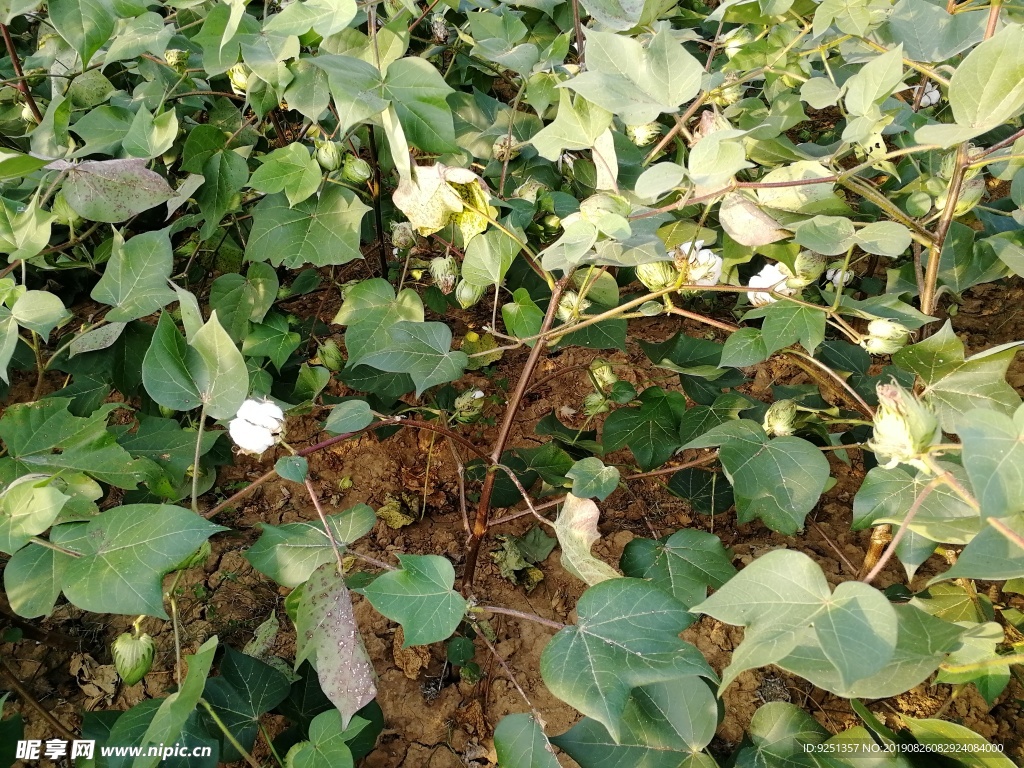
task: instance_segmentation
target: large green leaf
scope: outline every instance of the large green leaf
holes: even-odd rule
[[[610,126],[612,119],[612,113],[580,96],[572,98],[568,89],[560,91],[558,112],[554,121],[545,127],[531,139],[539,154],[549,160],[557,160],[565,150],[577,150],[591,149],[598,138]]]
[[[1010,342],[965,358],[963,343],[954,332],[948,320],[940,331],[921,342],[904,348],[893,356],[893,360],[899,367],[917,374],[925,383],[924,398],[935,407],[944,431],[957,431],[964,422],[965,413],[977,408],[989,409],[1007,415],[1012,414],[1021,403],[1021,398],[1005,379],[1006,370],[1022,342]]]
[[[819,764],[816,758],[807,753],[806,746],[821,744],[829,738],[829,732],[810,715],[795,705],[782,702],[770,702],[759,708],[754,714],[748,730],[749,746],[741,747],[736,756],[736,767],[741,768],[810,768]]]
[[[1002,750],[966,726],[938,719],[919,719],[907,716],[902,718],[918,743],[931,747],[935,754],[946,755],[953,754],[957,756],[956,762],[968,768],[1014,768],[1014,761],[1004,755]]]
[[[985,19],[979,14],[951,14],[943,7],[924,0],[900,0],[895,4],[887,23],[887,30],[894,40],[903,45],[905,55],[912,60],[924,62],[942,62],[969,48],[982,40],[985,30]]]
[[[365,727],[366,721],[355,717],[348,729],[343,728],[338,712],[329,711],[317,715],[309,725],[309,740],[300,742],[292,747],[286,755],[285,764],[291,768],[353,768],[354,762],[352,751],[347,742]]]
[[[223,147],[224,136],[217,130],[220,147],[207,156],[200,169],[205,181],[196,194],[196,201],[202,214],[206,220],[200,232],[200,238],[208,238],[213,236],[225,214],[237,207],[239,200],[239,191],[245,184],[249,177],[248,166],[245,159],[236,153]]]
[[[551,740],[582,765],[599,765],[611,768],[695,768],[712,765],[714,761],[687,761],[698,756],[701,750],[711,742],[718,724],[718,703],[710,686],[697,676],[634,688],[622,716],[622,731],[617,739],[613,739],[604,726],[596,720],[584,718],[569,731]]]
[[[719,459],[733,488],[739,522],[744,523],[759,518],[773,530],[790,535],[802,527],[806,515],[816,504],[827,483],[830,471],[828,461],[814,445],[798,437],[781,437],[770,439],[759,424],[746,419],[739,419],[713,428],[684,447],[697,448],[720,446]]]
[[[253,226],[246,248],[246,257],[253,261],[269,261],[275,266],[283,265],[292,269],[299,269],[308,265],[323,266],[344,264],[362,256],[359,247],[360,224],[364,215],[370,208],[360,201],[355,193],[341,186],[330,185],[317,197],[308,199],[291,207],[285,194],[280,193],[266,197],[253,210]]]
[[[494,740],[498,763],[505,768],[559,768],[559,764],[540,725],[534,717],[529,714],[508,714],[500,720],[494,732]]]
[[[657,541],[637,537],[629,542],[623,552],[620,565],[626,576],[647,579],[671,595],[688,608],[706,599],[708,588],[718,589],[737,573],[731,562],[731,554],[715,535],[697,530],[684,529]]]
[[[997,529],[990,523],[985,526],[964,549],[953,566],[934,580],[954,578],[966,578],[992,580],[1001,580],[1018,578],[1024,576],[1024,548],[1020,547],[1017,542],[1024,537],[1024,514],[1018,513],[1000,519],[1002,530]],[[1004,531],[1008,531],[1016,540],[1010,539]]]
[[[215,533],[226,529],[208,522],[199,515],[177,506],[153,504],[135,504],[112,508],[90,522],[80,543],[81,556],[68,565],[63,586],[66,597],[79,608],[97,613],[144,614],[167,619],[163,604],[162,578]]]
[[[99,281],[90,294],[91,298],[113,307],[105,314],[108,322],[127,322],[147,316],[175,300],[177,296],[174,290],[170,287],[169,280],[173,267],[173,256],[168,229],[136,235],[125,242],[120,233],[115,233],[110,258]]]
[[[49,20],[60,35],[81,55],[83,68],[88,65],[92,57],[110,38],[114,30],[116,17],[111,3],[107,0],[51,0],[47,5],[49,13]]]
[[[798,342],[811,354],[824,339],[826,323],[826,314],[823,307],[819,309],[789,301],[778,301],[748,313],[745,318],[764,317],[760,335],[765,345],[766,354],[770,355],[785,347]]]
[[[363,590],[364,595],[379,612],[402,625],[405,639],[404,647],[428,644],[444,640],[452,635],[464,616],[468,606],[466,600],[453,589],[455,574],[454,568],[447,559],[434,555],[398,555],[402,569],[382,574]]]
[[[977,410],[968,412],[960,425],[959,432],[963,445],[962,461],[984,516],[1001,517],[1013,512],[1024,511],[1024,406],[1019,406],[1011,419],[991,410]]]
[[[0,551],[12,555],[29,542],[32,537],[43,532],[53,524],[69,497],[48,483],[50,478],[39,480],[27,479],[4,490],[0,497]]]
[[[639,398],[640,406],[616,409],[605,421],[603,432],[604,448],[607,453],[629,446],[639,466],[645,471],[653,469],[665,463],[678,449],[679,420],[685,409],[685,398],[678,393],[652,387],[643,391]]]
[[[59,297],[49,291],[37,290],[29,290],[21,293],[11,308],[11,314],[20,326],[39,334],[43,339],[47,339],[53,329],[70,319],[71,313],[67,310]]]
[[[50,615],[61,592],[65,570],[74,558],[70,555],[45,546],[35,545],[22,548],[13,554],[4,569],[4,589],[12,609],[19,615],[28,618],[36,618]],[[54,526],[50,531],[48,539],[52,544],[74,551],[78,548],[77,540],[84,534],[85,523],[73,523]]]
[[[390,340],[386,348],[359,359],[362,363],[387,372],[397,373],[404,372],[409,374],[415,383],[417,396],[431,386],[457,380],[463,373],[468,363],[468,357],[464,352],[451,350],[452,333],[449,327],[442,322],[401,321],[390,326],[388,333]]]
[[[596,20],[612,29],[623,31],[635,27],[640,20],[645,4],[639,0],[587,0],[581,3],[584,9]]]
[[[578,624],[564,627],[550,640],[541,657],[541,674],[546,685],[556,696],[602,724],[616,740],[623,738],[628,729],[623,717],[632,688],[697,676],[715,680],[715,675],[697,649],[679,638],[679,633],[694,620],[677,601],[654,585],[637,579],[622,578],[601,582],[586,591],[577,604]]]
[[[469,284],[483,288],[501,284],[516,255],[521,251],[522,247],[516,240],[498,229],[492,229],[479,236],[473,238],[467,247],[461,269],[462,277]]]
[[[249,183],[254,189],[268,194],[284,192],[291,207],[303,201],[315,193],[322,179],[322,172],[315,159],[301,143],[296,142],[280,149],[275,150],[262,158],[262,164],[251,176]]]
[[[382,91],[383,96],[392,102],[409,143],[424,151],[434,153],[444,153],[457,151],[452,113],[445,98],[454,92],[438,71],[423,58],[407,57],[394,62],[388,67]]]
[[[261,524],[262,534],[258,541],[245,553],[245,557],[255,568],[283,586],[296,587],[305,582],[320,565],[334,559],[333,549],[321,523],[317,522],[285,523],[280,526]],[[342,549],[371,530],[377,518],[373,510],[365,504],[359,504],[344,511],[327,517],[335,540]]]
[[[373,699],[376,693],[374,670],[363,644],[355,619],[350,595],[336,562],[326,562],[315,570],[305,585],[299,606],[296,627],[297,638],[296,667],[305,659],[315,658],[319,681],[324,692],[340,713],[342,728],[347,727],[354,714]]]
[[[662,113],[675,111],[679,105],[692,99],[699,92],[703,67],[674,37],[669,30],[663,29],[653,36],[646,47],[634,38],[596,30],[588,31],[586,42],[587,70],[566,83],[566,87],[573,89],[589,101],[615,114],[628,124],[640,125],[654,120]]]
[[[54,397],[30,403],[11,405],[0,418],[0,437],[21,472],[25,473],[78,471],[85,473],[98,480],[121,488],[132,489],[149,474],[152,467],[146,460],[133,460],[107,429],[106,421],[110,412],[119,408],[118,404],[105,404],[86,417],[73,416],[68,410],[72,400]]]
[[[305,0],[305,2],[294,2],[284,7],[281,12],[271,16],[265,27],[267,31],[289,35],[303,35],[312,29],[323,37],[328,37],[344,30],[354,18],[357,12],[355,0]]]
[[[307,60],[327,73],[330,90],[338,111],[339,131],[347,132],[355,125],[369,118],[379,114],[388,107],[389,101],[381,95],[382,85],[381,73],[375,66],[352,56],[342,55],[321,54]]]
[[[348,326],[345,336],[346,348],[349,356],[347,367],[352,368],[363,363],[367,355],[387,351],[390,346],[390,329],[401,321],[423,322],[424,316],[423,304],[418,294],[410,288],[403,289],[396,296],[394,288],[384,279],[374,278],[359,283],[346,291],[344,303],[334,319],[334,323]]]

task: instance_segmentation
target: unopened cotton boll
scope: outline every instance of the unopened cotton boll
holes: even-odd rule
[[[658,291],[675,285],[679,273],[673,262],[663,261],[640,265],[636,267],[636,276],[645,287],[652,291]]]
[[[932,409],[894,381],[888,384],[879,384],[876,389],[879,403],[874,419],[872,436],[867,446],[878,455],[880,459],[885,459],[884,468],[890,469],[902,463],[927,471],[927,465],[919,458],[930,447],[939,441],[942,435],[939,423]]]
[[[229,434],[237,446],[244,452],[256,455],[260,455],[279,441],[282,435],[284,422],[284,413],[274,402],[249,399],[244,402],[234,418],[229,424]]]
[[[748,283],[748,287],[770,289],[776,293],[785,296],[791,296],[797,293],[796,289],[790,287],[785,283],[793,276],[783,264],[768,263],[758,273],[751,277]],[[748,298],[751,304],[757,307],[768,305],[778,300],[770,291],[755,291],[748,293]]]
[[[762,426],[767,434],[781,437],[793,435],[796,430],[795,424],[798,410],[796,402],[790,399],[783,399],[775,402],[768,408]]]
[[[844,266],[843,262],[834,262],[828,266],[825,272],[825,278],[834,286],[837,291],[843,288],[852,281],[855,275],[851,270],[844,270]]]

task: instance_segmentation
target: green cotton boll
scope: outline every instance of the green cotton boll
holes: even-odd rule
[[[229,68],[227,73],[232,91],[237,95],[245,95],[247,91],[249,76],[251,72],[244,64],[238,63]]]
[[[147,632],[137,636],[127,632],[118,636],[111,647],[111,653],[116,670],[126,685],[133,685],[141,681],[151,668],[155,654],[155,644],[153,639]]]
[[[415,246],[416,242],[416,234],[411,223],[406,221],[393,223],[392,228],[391,237],[393,246],[400,250],[408,250]]]
[[[314,140],[316,161],[324,170],[329,172],[334,171],[341,167],[343,155],[341,148],[338,143],[331,141],[324,141]]]
[[[337,372],[343,367],[345,360],[343,355],[337,343],[334,339],[328,339],[319,344],[316,357],[322,365],[332,372]]]
[[[792,435],[796,430],[795,424],[798,412],[798,407],[795,401],[788,399],[784,399],[775,402],[768,408],[762,425],[765,432],[770,435],[782,437]]]
[[[860,345],[869,353],[875,355],[893,354],[906,345],[909,339],[910,331],[900,323],[889,319],[880,318],[871,321],[868,326],[868,335],[860,341]]]
[[[916,398],[895,382],[887,384],[879,384],[876,389],[879,403],[874,419],[872,438],[868,441],[868,447],[886,461],[883,466],[891,469],[901,463],[913,466],[924,471],[929,471],[919,457],[930,447],[941,439],[941,429],[937,418],[931,407]]]
[[[346,181],[353,184],[364,184],[372,177],[372,169],[368,162],[351,154],[346,154],[342,170],[342,178]]]
[[[463,309],[469,309],[481,300],[485,292],[486,288],[469,284],[464,280],[460,280],[455,289],[455,294],[456,300]]]
[[[566,291],[559,301],[556,313],[557,317],[563,322],[568,322],[578,320],[583,313],[591,306],[591,302],[588,300],[579,296],[575,291]]]
[[[662,126],[656,122],[651,122],[644,124],[626,126],[626,135],[635,146],[642,147],[647,146],[655,142],[662,135]]]
[[[799,253],[794,261],[794,275],[786,283],[787,287],[798,289],[806,287],[817,281],[825,271],[827,262],[825,255],[808,250],[804,250]]]
[[[669,261],[663,261],[636,266],[636,277],[651,291],[658,291],[675,285],[679,276],[679,272],[674,263]]]
[[[605,391],[609,390],[619,379],[615,373],[611,364],[607,361],[597,357],[591,364],[589,368],[594,380],[599,388]]]
[[[520,154],[522,145],[506,135],[496,139],[492,146],[492,155],[495,160],[499,162],[504,162],[516,159]]]

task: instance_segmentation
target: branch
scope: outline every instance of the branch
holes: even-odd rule
[[[17,82],[16,87],[23,94],[37,124],[42,124],[43,116],[36,103],[27,82],[9,30],[7,24],[0,24],[0,33],[3,37],[8,53],[11,59]]]

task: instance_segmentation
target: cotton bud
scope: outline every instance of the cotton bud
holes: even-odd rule
[[[901,324],[892,320],[882,318],[873,320],[868,324],[868,335],[860,340],[860,345],[871,354],[877,355],[892,354],[905,346],[909,338],[909,330]]]
[[[456,398],[452,415],[454,420],[462,424],[471,423],[477,421],[483,412],[484,406],[484,392],[478,389],[473,389],[462,393]]]
[[[454,289],[459,276],[459,270],[458,263],[453,256],[448,255],[443,257],[436,257],[431,260],[429,264],[429,272],[436,286],[446,295],[451,293]]]
[[[790,296],[795,295],[797,291],[786,284],[793,276],[785,266],[781,264],[768,263],[758,273],[751,277],[748,283],[748,287],[770,289],[779,295]],[[748,292],[748,299],[752,305],[758,307],[767,305],[776,302],[778,298],[768,291]]]
[[[247,87],[250,71],[243,63],[238,63],[229,68],[227,73],[232,91],[237,95],[244,95],[247,91]]]
[[[744,86],[739,83],[724,86],[711,92],[709,99],[714,105],[721,107],[729,107],[742,99],[745,92]]]
[[[829,265],[825,272],[825,279],[832,284],[837,291],[841,290],[854,279],[855,275],[851,270],[844,270],[844,262],[834,262]]]
[[[822,254],[807,250],[799,252],[794,262],[794,275],[787,280],[786,284],[789,288],[800,289],[808,286],[817,281],[825,271],[826,259]]]
[[[321,343],[318,347],[316,356],[321,365],[332,371],[336,372],[340,370],[344,363],[344,358],[340,349],[337,343],[334,339],[327,339]]]
[[[244,402],[234,418],[229,424],[229,433],[232,439],[243,452],[255,455],[260,455],[279,441],[283,435],[284,417],[283,410],[273,402],[249,399]]]
[[[338,143],[328,140],[324,141],[314,140],[315,152],[315,159],[324,170],[331,172],[336,170],[341,167],[343,154],[341,149]]]
[[[342,178],[346,181],[353,184],[363,184],[371,178],[372,174],[372,169],[368,162],[351,154],[346,154],[342,169]]]
[[[585,397],[583,403],[583,412],[585,416],[592,417],[611,410],[607,399],[603,393],[592,392]]]
[[[795,424],[798,411],[796,402],[789,399],[785,399],[774,402],[768,409],[762,425],[765,432],[771,435],[782,437],[792,435],[796,430]]]
[[[673,263],[669,261],[662,261],[640,265],[636,267],[636,274],[641,283],[651,291],[658,291],[675,285],[679,276],[679,272]]]
[[[647,146],[655,142],[662,135],[662,126],[656,122],[651,122],[643,124],[626,126],[626,135],[635,146],[642,147]]]
[[[402,250],[408,250],[415,246],[416,242],[416,235],[411,223],[406,221],[396,222],[392,224],[391,240],[395,248]]]
[[[919,458],[930,447],[941,439],[941,431],[937,418],[930,407],[913,396],[894,381],[888,384],[879,384],[876,389],[879,403],[874,419],[873,435],[867,446],[886,461],[884,468],[892,468],[901,463],[908,464],[927,471],[926,466]]]
[[[203,564],[210,556],[212,552],[212,548],[208,540],[178,564],[173,570],[176,571],[185,570]]]
[[[557,317],[564,323],[572,321],[578,320],[583,312],[591,306],[591,302],[588,300],[579,296],[575,291],[566,291],[560,298],[556,312]]]
[[[449,26],[442,13],[436,13],[431,16],[430,24],[432,39],[437,45],[442,45],[448,41],[450,34]]]
[[[59,223],[66,226],[73,227],[82,220],[80,215],[73,209],[67,201],[62,189],[57,193],[51,206],[51,212]]]
[[[126,685],[133,685],[142,680],[152,666],[155,653],[155,644],[153,639],[148,633],[136,634],[125,632],[118,636],[112,645],[111,650],[112,656],[116,670]]]
[[[986,188],[984,176],[977,176],[970,178],[965,177],[962,181],[954,212],[954,217],[962,216],[978,205],[985,194]],[[949,188],[947,187],[936,199],[936,209],[941,212],[945,209],[948,203]]]
[[[471,284],[463,280],[459,280],[455,289],[455,295],[457,303],[464,309],[469,309],[481,300],[485,292],[485,288]]]
[[[190,55],[189,51],[178,49],[169,49],[164,52],[164,61],[179,74],[184,74],[186,70]]]
[[[927,108],[938,104],[941,99],[941,95],[938,86],[933,82],[929,80],[923,86],[923,93],[921,85],[916,86],[913,91],[915,100],[919,100],[920,108]]]
[[[492,145],[492,155],[494,159],[500,162],[510,161],[516,159],[520,154],[522,144],[512,139],[507,134],[498,138]]]
[[[753,35],[747,26],[737,27],[737,28],[722,36],[719,43],[720,48],[730,60],[747,45],[753,41]]]
[[[614,372],[612,366],[608,361],[598,358],[593,361],[589,367],[592,376],[597,385],[601,390],[606,391],[610,389],[619,379]]]

